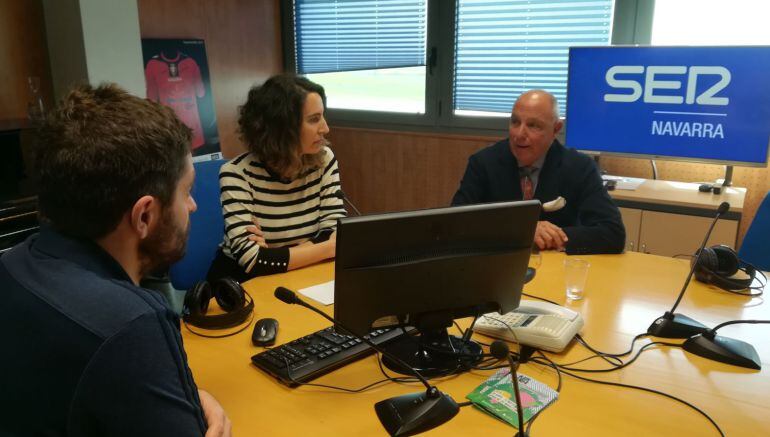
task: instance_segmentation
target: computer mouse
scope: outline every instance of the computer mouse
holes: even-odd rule
[[[278,330],[279,323],[276,319],[270,318],[264,318],[259,320],[255,323],[252,335],[252,343],[256,346],[270,346],[274,344]]]

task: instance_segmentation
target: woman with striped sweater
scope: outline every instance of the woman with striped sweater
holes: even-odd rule
[[[278,75],[251,89],[245,104],[239,108],[239,133],[250,151],[223,165],[219,175],[225,227],[224,240],[208,273],[209,280],[227,275],[241,282],[256,276],[288,271],[334,257],[336,246],[336,220],[346,215],[342,201],[335,193],[341,188],[337,162],[324,136],[330,131],[324,117],[325,95],[323,87],[302,77],[291,75]]]

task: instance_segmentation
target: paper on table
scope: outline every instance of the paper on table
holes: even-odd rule
[[[300,293],[310,298],[315,300],[324,305],[330,305],[334,303],[334,280],[328,282],[316,285],[299,290]]]
[[[645,179],[628,177],[617,182],[616,189],[623,190],[635,190],[641,185],[645,182]]]
[[[602,175],[603,180],[616,180],[616,189],[623,190],[636,190],[641,184],[645,182],[645,179],[640,178],[626,177],[610,175]]]

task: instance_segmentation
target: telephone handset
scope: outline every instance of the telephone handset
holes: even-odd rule
[[[474,331],[489,336],[528,345],[536,348],[553,352],[561,352],[583,326],[584,322],[580,314],[567,308],[542,301],[532,300],[522,300],[519,307],[514,311],[501,315],[497,313],[489,313],[479,317],[474,326]],[[515,332],[515,338],[511,331]]]

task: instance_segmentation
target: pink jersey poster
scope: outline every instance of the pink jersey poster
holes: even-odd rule
[[[172,108],[180,119],[193,131],[191,147],[194,156],[207,155],[220,152],[220,145],[212,94],[204,41],[197,39],[142,39],[142,45],[147,93],[147,98]]]

